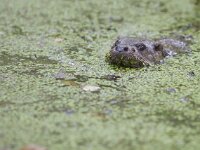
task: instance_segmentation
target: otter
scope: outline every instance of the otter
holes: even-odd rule
[[[138,68],[140,67],[152,65],[159,64],[163,63],[164,59],[164,58],[174,56],[179,53],[188,52],[189,50],[186,43],[185,42],[173,39],[164,39],[152,40],[144,39],[129,37],[118,37],[117,39],[112,46],[110,52],[107,54],[106,59],[109,63],[114,64],[120,66]]]

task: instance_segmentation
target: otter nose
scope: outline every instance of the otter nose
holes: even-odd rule
[[[123,47],[117,46],[116,49],[116,51],[120,52],[124,52],[128,51],[129,48],[127,47]]]

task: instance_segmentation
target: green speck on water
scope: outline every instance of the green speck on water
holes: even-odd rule
[[[42,0],[27,1],[21,0],[0,0],[0,56],[0,149],[17,150],[27,144],[35,144],[42,145],[51,150],[79,149],[84,150],[88,149],[101,150],[109,149],[122,150],[130,150],[134,149],[149,150],[159,149],[168,150],[178,150],[199,149],[200,145],[200,113],[199,109],[200,103],[200,73],[200,51],[199,0],[142,0],[103,0],[99,1],[89,0],[79,1],[67,0]],[[171,34],[190,35],[194,38],[191,45],[192,53],[188,55],[181,55],[166,60],[164,64],[139,69],[121,68],[109,65],[105,60],[105,56],[117,36],[142,36],[150,38],[157,38],[163,36],[170,36]],[[100,88],[100,92],[89,92],[82,89],[84,85],[94,85]],[[175,89],[174,92],[166,92],[170,89]],[[55,39],[62,39],[57,43]]]

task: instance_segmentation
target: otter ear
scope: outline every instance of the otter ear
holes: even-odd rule
[[[115,48],[119,43],[119,39],[117,39],[113,44],[111,47],[111,49]]]
[[[120,43],[120,39],[119,36],[113,44],[112,48],[113,48],[119,44]]]
[[[157,51],[163,51],[163,45],[160,43],[155,43],[154,46],[154,50]]]

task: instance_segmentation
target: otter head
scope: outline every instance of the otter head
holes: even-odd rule
[[[118,38],[111,48],[110,52],[108,56],[108,60],[110,63],[119,65],[127,67],[137,67],[135,68],[141,67],[145,65],[151,65],[159,63],[164,57],[162,44],[146,40],[140,40],[128,37],[124,37],[122,38]]]

